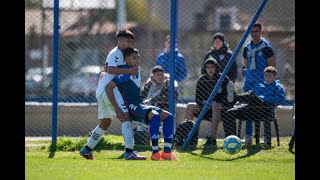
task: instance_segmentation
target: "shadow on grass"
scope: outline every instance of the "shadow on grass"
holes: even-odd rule
[[[207,147],[199,148],[201,147],[190,147],[183,149],[179,148],[175,149],[179,152],[184,152],[189,153],[192,155],[207,159],[213,160],[224,161],[231,161],[243,158],[246,158],[256,154],[262,150],[269,150],[263,147],[265,146],[259,145],[252,145],[250,146],[243,146],[242,150],[243,149],[247,149],[247,153],[244,155],[238,156],[234,156],[236,157],[226,159],[216,158],[205,156],[207,155],[215,153],[218,150],[223,150],[223,147],[218,146],[220,147],[215,146]],[[202,149],[201,153],[200,154],[193,152],[196,150],[200,150],[198,149]]]
[[[49,157],[47,158],[53,158],[57,149],[56,150],[57,146],[55,145],[57,145],[56,141],[54,142],[52,142],[49,148],[50,154],[49,152]]]

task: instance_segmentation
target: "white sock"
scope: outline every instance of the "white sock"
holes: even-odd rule
[[[125,148],[133,149],[134,147],[134,142],[133,133],[132,126],[132,122],[128,121],[126,121],[122,123],[122,132],[124,139]]]
[[[89,139],[88,138],[87,146],[91,148],[92,149],[96,146],[101,139],[105,132],[105,130],[103,130],[103,129],[99,127],[99,124],[93,131]]]

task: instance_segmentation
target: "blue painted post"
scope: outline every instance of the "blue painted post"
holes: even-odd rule
[[[58,59],[59,31],[59,0],[54,0],[54,32],[53,37],[54,35],[53,44],[53,77],[52,102],[52,143],[56,142],[57,140],[57,113],[58,99],[57,101],[58,93]]]
[[[171,20],[170,39],[170,58],[169,63],[170,61],[169,68],[170,77],[169,98],[169,111],[173,116],[175,113],[174,93],[174,89],[175,65],[175,59],[177,55],[175,50],[177,41],[176,42],[177,28],[177,22],[178,0],[171,0]]]

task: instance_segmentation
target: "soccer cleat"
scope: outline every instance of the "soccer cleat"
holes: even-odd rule
[[[79,155],[80,153],[80,157],[81,156],[87,159],[92,160],[94,159],[92,152],[87,150],[84,146],[80,151]]]
[[[139,156],[135,150],[134,152],[130,152],[132,153],[125,152],[125,155],[124,156],[125,160],[145,160],[148,158],[145,156]]]
[[[160,153],[158,152],[156,153],[151,155],[151,160],[158,161],[163,160],[163,159]]]
[[[232,81],[230,81],[229,83],[228,81],[227,88],[227,100],[230,104],[231,103],[234,101],[234,85]]]
[[[161,156],[163,159],[164,160],[179,161],[180,161],[173,152],[167,152],[169,153],[163,152],[162,151]]]

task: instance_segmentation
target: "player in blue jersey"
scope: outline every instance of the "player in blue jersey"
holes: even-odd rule
[[[129,113],[132,120],[141,122],[150,125],[150,136],[152,143],[152,151],[151,160],[178,160],[176,156],[172,151],[174,128],[174,124],[173,115],[167,111],[155,106],[144,104],[142,98],[140,94],[140,86],[141,80],[140,73],[136,74],[138,75],[122,74],[116,76],[107,84],[106,88],[106,92],[110,101],[114,107],[116,112],[122,112],[116,109],[120,109],[117,103],[113,92],[113,88],[118,87],[122,95],[124,100],[129,108]],[[123,54],[126,64],[124,67],[128,68],[132,67],[139,66],[140,56],[138,50],[133,48],[126,48]],[[164,151],[160,154],[158,147],[160,122],[163,122],[164,147]]]

